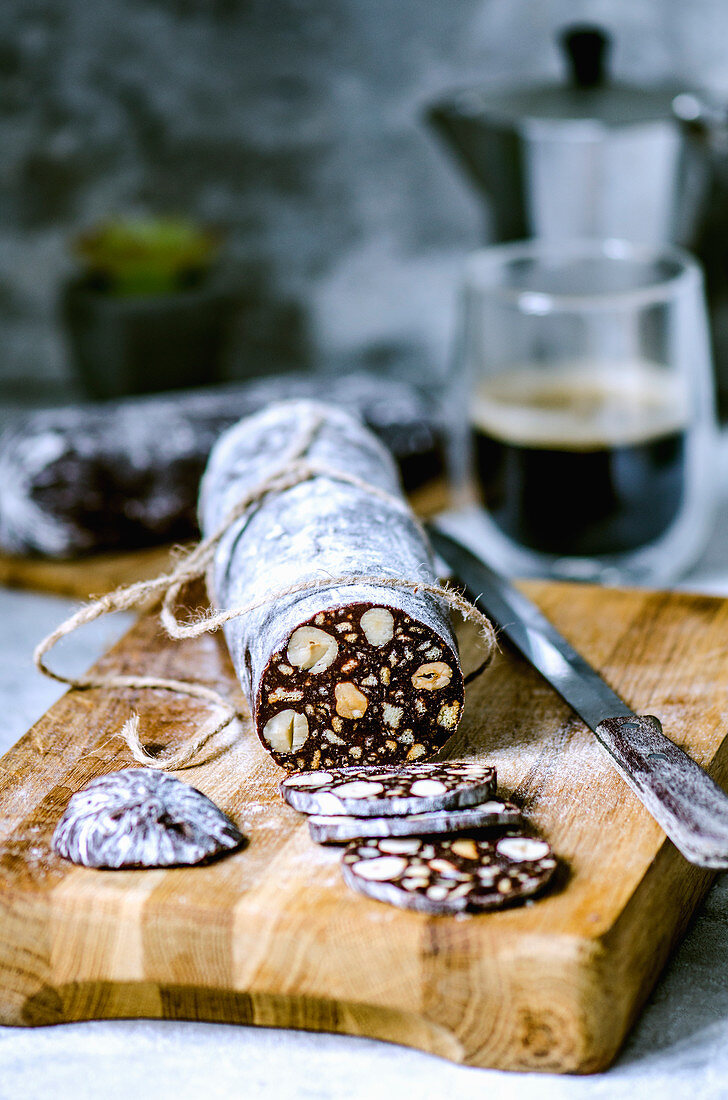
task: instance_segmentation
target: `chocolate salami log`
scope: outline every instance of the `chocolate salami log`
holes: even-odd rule
[[[429,593],[362,583],[273,597],[290,586],[344,576],[371,576],[434,582],[429,549],[408,508],[377,494],[377,489],[402,500],[396,467],[388,451],[358,420],[339,408],[301,401],[279,403],[233,427],[215,446],[202,482],[200,511],[203,534],[217,530],[243,495],[274,470],[304,428],[321,418],[307,457],[310,462],[355,476],[373,488],[355,487],[324,473],[281,493],[269,494],[231,527],[220,544],[211,573],[211,599],[216,608],[238,608],[256,600],[266,601],[262,607],[230,621],[224,628],[232,660],[252,710],[258,735],[275,760],[285,768],[308,770],[347,764],[389,764],[426,759],[448,739],[458,723],[463,699],[463,679],[447,610],[442,601]]]
[[[275,400],[292,397],[323,397],[360,414],[397,457],[407,488],[412,490],[442,472],[442,432],[429,400],[419,391],[406,383],[360,374],[333,377],[289,375],[213,390],[47,410],[30,415],[0,435],[0,546],[9,553],[70,557],[102,549],[138,547],[160,541],[186,538],[195,534],[195,510],[200,478],[214,441],[231,425]]]

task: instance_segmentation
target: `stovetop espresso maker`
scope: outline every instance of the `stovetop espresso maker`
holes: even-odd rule
[[[641,243],[677,243],[696,253],[705,266],[716,354],[718,386],[728,412],[728,219],[723,212],[728,204],[726,111],[707,106],[703,96],[676,82],[642,87],[615,80],[609,75],[609,36],[597,26],[568,27],[560,36],[568,76],[561,82],[509,87],[475,87],[451,95],[429,107],[428,118],[485,201],[488,241],[499,242],[536,237],[549,239],[618,237]]]

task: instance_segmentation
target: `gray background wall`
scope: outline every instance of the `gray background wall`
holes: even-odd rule
[[[638,83],[670,75],[728,94],[728,4],[721,0],[365,0],[2,0],[0,18],[0,389],[37,380],[62,383],[69,373],[54,307],[58,285],[69,267],[66,245],[69,232],[111,212],[145,208],[186,210],[232,227],[234,260],[254,300],[244,320],[244,346],[251,363],[270,360],[315,361],[334,354],[365,362],[402,357],[427,366],[444,364],[451,331],[454,280],[464,251],[480,241],[483,220],[474,200],[420,120],[422,105],[442,90],[476,81],[520,81],[561,72],[553,32],[568,21],[599,20],[615,32],[614,69]]]

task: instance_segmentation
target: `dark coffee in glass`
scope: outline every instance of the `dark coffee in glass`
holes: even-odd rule
[[[574,363],[546,372],[531,368],[516,369],[481,382],[474,397],[471,414],[477,479],[484,504],[497,527],[519,545],[544,554],[588,557],[632,552],[662,537],[681,514],[686,488],[686,445],[685,412],[670,379],[651,363],[633,363],[608,369],[588,363]]]
[[[669,585],[697,558],[710,536],[716,499],[715,430],[710,355],[700,269],[689,255],[668,245],[651,246],[613,240],[564,241],[544,238],[482,249],[469,256],[463,281],[454,393],[462,393],[468,402],[460,426],[471,425],[473,446],[469,457],[461,447],[462,500],[471,501],[474,481],[483,507],[473,511],[463,535],[478,541],[482,554],[503,573],[612,584]]]

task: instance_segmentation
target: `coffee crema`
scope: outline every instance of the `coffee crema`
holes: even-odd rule
[[[687,400],[675,379],[654,363],[640,362],[609,364],[574,363],[548,369],[518,368],[483,382],[474,396],[471,416],[477,474],[484,503],[497,526],[514,541],[532,550],[555,555],[594,556],[633,551],[663,536],[680,513],[685,487]]]

